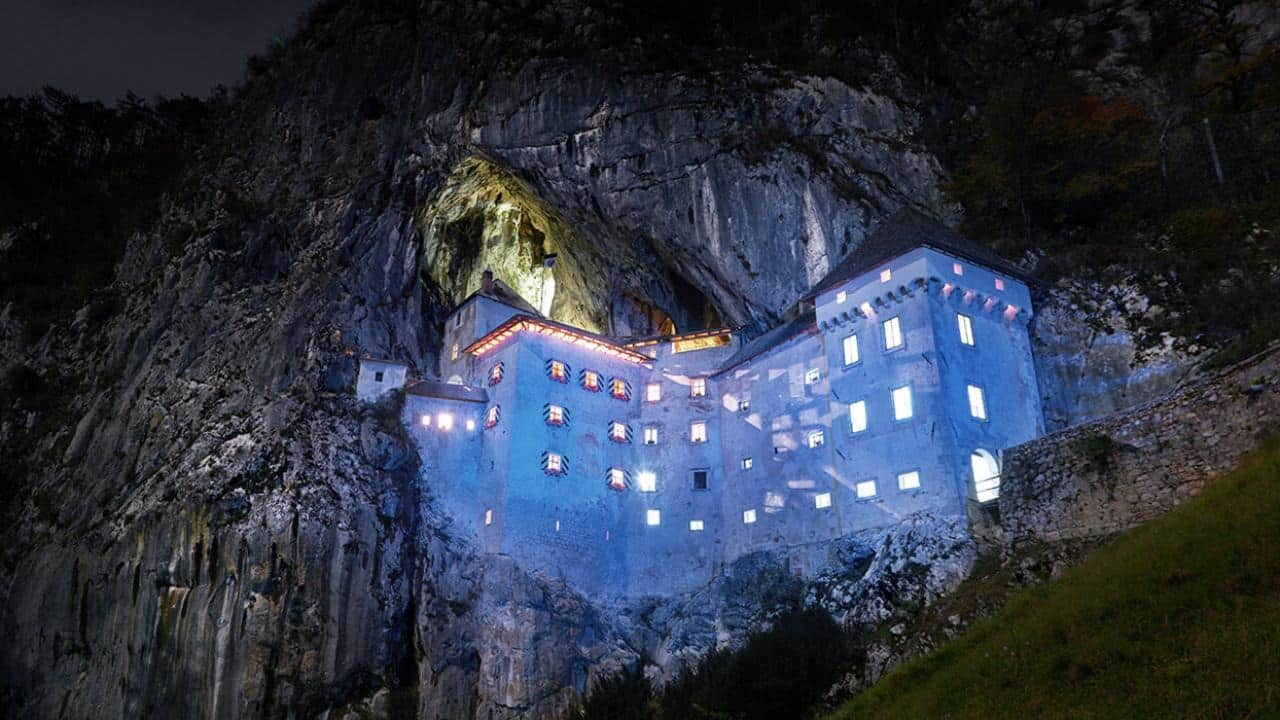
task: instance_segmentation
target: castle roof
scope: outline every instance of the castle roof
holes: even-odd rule
[[[505,283],[495,278],[491,281],[491,287],[487,289],[483,285],[460,303],[453,313],[457,312],[475,297],[484,297],[503,304],[535,317],[541,317],[541,313]]]
[[[810,308],[793,319],[777,326],[747,343],[729,358],[714,374],[719,375],[758,356],[767,352],[791,338],[816,329],[816,312]]]
[[[589,348],[605,354],[637,364],[652,363],[652,358],[620,345],[610,338],[541,317],[524,314],[513,316],[465,348],[464,352],[480,357],[515,334],[524,331],[555,338],[565,342]]]
[[[989,248],[968,239],[937,221],[911,208],[903,208],[884,221],[806,294],[805,298],[810,300],[841,283],[859,276],[896,257],[918,247],[926,247],[973,262],[1026,282],[1030,279],[1025,272]]]
[[[462,385],[429,380],[419,380],[408,385],[405,390],[406,394],[460,401],[483,403],[488,402],[488,395],[486,390]]]

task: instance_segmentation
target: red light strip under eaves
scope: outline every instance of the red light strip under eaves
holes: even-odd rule
[[[624,348],[620,348],[586,334],[575,332],[569,329],[554,326],[528,318],[520,318],[509,321],[467,348],[467,352],[479,357],[494,349],[519,332],[526,331],[545,335],[572,344],[588,348],[604,354],[638,364],[643,364],[652,361],[649,357]]]

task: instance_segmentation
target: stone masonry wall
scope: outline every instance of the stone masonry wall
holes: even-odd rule
[[[1216,375],[1134,409],[1036,439],[1008,450],[1005,456],[999,506],[1005,541],[1012,543],[1030,539],[1054,540],[1105,535],[1157,518],[1198,493],[1205,483],[1237,466],[1242,456],[1254,449],[1262,438],[1280,431],[1280,343]]]

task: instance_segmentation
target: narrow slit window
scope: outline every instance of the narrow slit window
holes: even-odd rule
[[[491,525],[493,520],[493,509],[487,509],[485,513],[484,522],[485,526]]]
[[[920,488],[920,475],[918,471],[908,471],[897,475],[898,486],[900,490],[911,490]]]
[[[960,341],[963,345],[970,346],[974,346],[975,342],[971,317],[964,314],[957,314],[957,323]]]
[[[459,353],[459,346],[456,342],[452,344],[451,353],[451,360],[457,360]]]
[[[903,420],[910,419],[913,415],[913,403],[912,394],[910,386],[903,386],[892,389],[891,394],[895,420]]]
[[[882,327],[884,346],[886,350],[892,350],[903,346],[903,340],[900,325],[900,318],[896,317],[887,320],[882,323]]]
[[[860,359],[860,355],[857,334],[845,337],[842,342],[843,356],[843,361],[845,366],[849,366],[858,363]]]
[[[850,428],[852,433],[859,433],[865,431],[868,426],[868,418],[866,400],[860,400],[849,404],[850,418]]]
[[[832,498],[831,493],[820,493],[815,496],[815,507],[818,509],[830,508],[832,504]]]
[[[983,389],[975,385],[967,385],[967,391],[968,399],[971,416],[976,419],[983,420],[987,420],[987,413]]]

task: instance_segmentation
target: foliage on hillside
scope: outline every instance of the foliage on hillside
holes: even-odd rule
[[[18,315],[27,322],[28,339],[39,337],[50,323],[83,306],[94,291],[110,282],[129,235],[148,226],[158,214],[162,194],[172,190],[190,153],[209,122],[210,103],[185,97],[148,103],[131,94],[111,107],[47,88],[31,98],[0,98],[0,233],[9,233],[12,244],[0,265],[0,307],[14,301]],[[114,299],[101,298],[92,311],[99,320],[114,312]]]
[[[932,655],[907,663],[831,716],[831,720],[917,717],[986,718],[1269,717],[1280,711],[1280,580],[1280,442],[1271,442],[1235,472],[1209,486],[1201,496],[1161,519],[1121,536],[1053,583],[1021,592],[1000,612]]]

